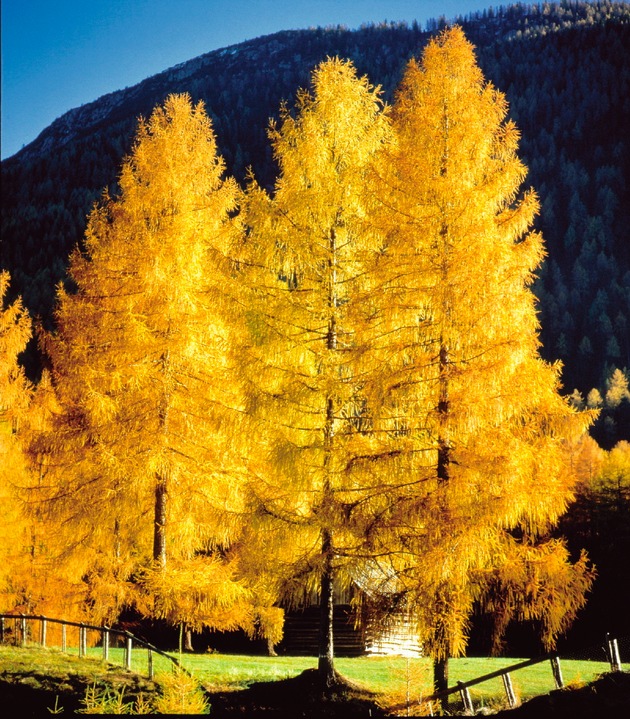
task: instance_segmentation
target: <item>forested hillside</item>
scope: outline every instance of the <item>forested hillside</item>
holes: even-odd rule
[[[585,396],[595,386],[603,396],[613,369],[630,367],[630,204],[629,187],[630,151],[626,128],[630,125],[630,4],[608,2],[569,2],[558,5],[513,5],[457,19],[477,49],[479,63],[486,77],[508,96],[510,111],[522,134],[521,155],[530,172],[527,182],[537,190],[543,207],[538,223],[543,232],[548,256],[536,286],[542,325],[543,356],[564,362],[563,381],[567,394],[576,388]],[[391,99],[407,60],[421,51],[431,34],[445,23],[445,19],[429,22],[426,28],[403,24],[366,25],[355,31],[340,27],[282,32],[204,55],[65,114],[18,154],[2,163],[2,266],[12,273],[12,296],[20,294],[31,314],[51,324],[54,287],[64,276],[70,251],[82,240],[88,212],[105,187],[114,189],[121,158],[128,153],[138,115],[145,116],[170,93],[188,91],[194,100],[205,100],[229,173],[242,180],[250,164],[262,185],[269,187],[276,173],[266,135],[269,117],[276,116],[283,98],[291,107],[297,88],[306,86],[313,67],[328,55],[347,58]],[[627,435],[618,422],[603,440],[609,444]],[[28,371],[37,374],[37,359],[32,352]]]

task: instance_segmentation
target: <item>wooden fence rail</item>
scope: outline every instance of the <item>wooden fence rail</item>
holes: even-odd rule
[[[459,693],[466,714],[474,714],[474,708],[469,688],[495,678],[501,677],[507,700],[508,706],[512,709],[519,704],[512,685],[511,674],[519,670],[542,662],[549,661],[556,688],[561,689],[564,685],[559,656],[555,653],[549,653],[536,658],[522,661],[465,682],[460,682],[446,690],[422,698],[420,703],[428,706],[432,717],[433,715],[433,702],[440,702],[455,693]],[[607,634],[605,643],[603,647],[612,672],[622,671],[617,639]],[[391,708],[393,710],[403,710],[408,707],[405,703]]]
[[[557,689],[562,689],[564,685],[559,656],[555,653],[551,653],[517,663],[466,682],[459,682],[454,686],[444,691],[435,693],[423,699],[423,703],[430,705],[434,702],[440,701],[457,692],[459,692],[466,714],[472,714],[474,710],[469,688],[495,678],[502,677],[508,704],[513,709],[518,703],[513,688],[510,675],[519,670],[546,661],[550,662],[555,685]],[[607,633],[604,648],[609,663],[613,672],[622,670],[617,640]]]
[[[151,680],[154,675],[154,654],[158,654],[166,658],[177,668],[186,671],[177,658],[170,655],[127,631],[104,626],[51,618],[40,615],[10,614],[0,614],[0,644],[5,642],[7,630],[6,621],[12,621],[14,625],[13,641],[25,647],[28,637],[28,621],[40,621],[39,644],[46,646],[49,623],[60,624],[62,629],[61,650],[67,652],[67,626],[79,628],[79,657],[87,655],[87,630],[101,632],[102,659],[109,661],[110,634],[124,638],[124,648],[123,661],[125,669],[130,670],[134,644],[147,650],[147,674]],[[523,661],[465,682],[460,682],[446,690],[424,698],[422,702],[430,705],[434,702],[440,701],[457,692],[459,693],[466,712],[471,714],[474,710],[469,688],[495,678],[501,677],[509,706],[514,707],[518,704],[511,681],[511,674],[521,669],[546,661],[550,662],[555,685],[559,689],[564,687],[559,655],[551,653],[539,657]],[[607,635],[604,647],[612,672],[621,671],[621,662],[616,638]],[[401,705],[398,709],[406,708]]]
[[[85,657],[87,653],[87,635],[88,631],[100,632],[103,659],[109,662],[110,635],[121,637],[124,641],[123,663],[126,670],[131,670],[132,660],[132,654],[134,647],[140,647],[147,650],[147,675],[152,680],[154,676],[154,654],[158,654],[166,658],[178,669],[183,669],[178,659],[159,649],[153,645],[137,637],[128,631],[85,623],[46,617],[42,615],[8,614],[0,614],[0,643],[4,643],[7,632],[7,622],[13,622],[13,641],[25,646],[28,639],[28,622],[39,622],[39,644],[45,647],[48,640],[48,624],[61,624],[61,648],[63,652],[67,652],[67,626],[79,628],[79,644],[78,649],[79,657]]]

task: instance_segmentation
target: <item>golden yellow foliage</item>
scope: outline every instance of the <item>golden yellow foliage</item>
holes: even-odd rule
[[[391,112],[396,141],[380,157],[375,170],[372,217],[385,239],[370,278],[375,291],[366,292],[362,307],[366,367],[379,355],[382,373],[367,373],[363,392],[372,417],[374,449],[365,461],[381,458],[373,472],[400,477],[383,483],[400,488],[382,500],[381,522],[373,531],[373,552],[397,550],[391,571],[400,578],[400,591],[406,592],[425,648],[439,662],[465,651],[469,618],[476,602],[512,617],[526,611],[543,619],[547,645],[567,626],[582,603],[592,576],[585,559],[572,566],[562,546],[536,541],[545,535],[569,505],[576,479],[568,450],[590,423],[591,415],[574,411],[559,393],[559,367],[546,364],[539,356],[538,321],[531,283],[544,255],[541,235],[528,231],[539,208],[533,191],[520,192],[527,170],[517,156],[519,132],[507,116],[506,97],[483,79],[471,45],[457,26],[429,42],[420,63],[410,61]],[[523,582],[534,567],[540,588],[531,595]],[[509,576],[503,594],[494,595],[496,574]]]
[[[233,216],[240,193],[233,179],[224,179],[224,161],[217,156],[215,136],[202,104],[193,106],[188,95],[172,95],[145,121],[141,119],[133,149],[122,165],[118,197],[105,196],[89,217],[84,253],[75,249],[68,269],[77,291],[59,288],[55,333],[45,338],[60,408],[52,417],[52,427],[33,440],[33,456],[46,466],[48,481],[39,498],[55,521],[66,528],[67,548],[87,582],[86,592],[95,615],[111,620],[125,603],[191,626],[235,626],[251,620],[242,605],[243,590],[221,557],[239,531],[234,516],[240,511],[239,476],[241,464],[235,445],[241,410],[237,388],[231,378],[227,348],[237,325],[230,289],[232,282],[228,250],[241,231]],[[219,587],[232,604],[216,599]]]
[[[30,319],[19,298],[10,305],[5,306],[5,300],[10,280],[9,272],[4,271],[0,273],[0,300],[2,304],[0,312],[0,432],[6,433],[15,431],[20,413],[28,406],[30,395],[30,384],[26,378],[23,369],[18,362],[18,356],[25,348],[32,334]]]
[[[470,614],[477,604],[496,615],[497,642],[511,619],[538,619],[549,647],[580,608],[594,575],[585,557],[572,565],[564,545],[547,535],[572,499],[577,480],[585,482],[614,459],[625,473],[626,452],[603,459],[582,435],[594,415],[576,411],[560,394],[560,367],[541,360],[533,279],[544,257],[543,239],[531,229],[539,204],[534,191],[520,188],[528,171],[517,155],[519,137],[503,94],[485,81],[461,28],[452,28],[429,43],[420,62],[410,61],[391,111],[349,62],[330,58],[314,69],[311,91],[300,91],[294,114],[286,106],[268,131],[280,172],[272,194],[251,179],[245,196],[225,173],[209,118],[188,96],[171,96],[140,125],[133,150],[122,166],[117,197],[106,196],[90,215],[84,251],[74,250],[69,271],[76,290],[58,289],[57,332],[43,336],[53,373],[39,385],[30,416],[32,468],[27,495],[37,517],[54,528],[45,556],[64,558],[57,575],[74,597],[79,584],[94,616],[112,621],[124,605],[193,628],[243,629],[279,641],[283,615],[275,603],[301,604],[319,595],[323,611],[320,668],[332,677],[331,607],[335,590],[359,586],[375,607],[401,603],[410,611],[426,651],[440,664],[465,651]],[[13,360],[28,335],[17,303],[1,320],[13,333],[7,346],[9,374],[0,383],[13,408],[29,393]],[[612,403],[628,389],[618,381],[610,392]]]
[[[360,492],[360,484],[349,485],[344,469],[353,455],[360,401],[358,391],[360,384],[353,367],[354,335],[352,308],[363,282],[362,254],[373,251],[376,238],[366,230],[363,186],[371,161],[389,138],[389,127],[376,89],[358,75],[350,63],[331,58],[314,69],[311,92],[299,93],[295,118],[283,107],[280,128],[272,125],[270,136],[281,172],[272,197],[252,182],[248,192],[245,220],[250,229],[243,251],[243,278],[248,294],[250,342],[244,349],[244,373],[248,411],[260,428],[248,450],[251,500],[260,517],[258,531],[266,540],[267,552],[285,581],[279,583],[287,601],[300,602],[314,592],[331,597],[333,582],[349,584],[348,572],[341,572],[353,542],[348,532],[343,506],[348,492]]]
[[[31,322],[19,299],[5,308],[4,301],[9,282],[9,274],[3,271],[0,275],[0,295],[4,303],[0,314],[0,499],[3,509],[3,518],[0,527],[0,606],[3,611],[19,611],[26,612],[56,610],[72,613],[77,597],[76,587],[72,580],[54,564],[55,528],[48,525],[42,516],[32,509],[30,502],[30,490],[42,481],[42,477],[29,466],[25,451],[31,430],[42,418],[41,398],[45,395],[48,385],[44,375],[35,393],[18,362],[18,354],[24,350],[31,335]]]
[[[196,679],[182,669],[178,669],[170,673],[161,673],[156,678],[162,691],[154,703],[153,711],[163,714],[185,714],[189,715],[196,714],[208,714],[209,706],[203,690]]]
[[[26,482],[27,472],[18,430],[22,423],[31,398],[31,387],[18,363],[18,356],[24,349],[31,336],[31,321],[19,299],[7,306],[5,301],[10,279],[8,272],[0,272],[0,298],[2,302],[0,309],[0,499],[3,509],[3,518],[0,527],[0,603],[4,610],[11,609],[22,604],[27,593],[20,567],[28,563],[28,549],[29,528],[16,487]]]

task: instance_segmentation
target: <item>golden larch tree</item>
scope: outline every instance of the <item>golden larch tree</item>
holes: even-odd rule
[[[19,414],[25,410],[29,403],[31,387],[18,360],[19,355],[25,350],[26,346],[32,335],[31,320],[20,299],[15,300],[12,304],[5,306],[5,300],[10,281],[10,274],[3,270],[0,274],[0,300],[2,304],[0,311],[0,420],[4,424],[4,431],[15,431],[19,422]]]
[[[318,596],[321,608],[319,676],[327,686],[335,681],[332,623],[335,590],[349,589],[355,560],[346,509],[362,494],[361,481],[346,471],[361,434],[361,380],[355,374],[356,354],[353,308],[364,282],[362,260],[373,251],[376,236],[366,230],[363,186],[370,162],[389,137],[389,126],[377,91],[365,77],[359,78],[351,63],[331,58],[313,70],[312,91],[300,91],[294,116],[284,106],[279,127],[274,124],[269,131],[280,173],[272,197],[252,180],[246,204],[247,237],[243,250],[243,283],[248,289],[250,343],[244,348],[243,363],[248,412],[257,426],[249,453],[251,496],[258,521],[255,532],[266,547],[267,561],[282,569],[280,585],[285,599],[300,604]]]
[[[366,336],[362,343],[381,356],[382,373],[363,388],[373,415],[373,433],[391,452],[379,471],[407,474],[409,485],[385,506],[372,544],[392,553],[392,569],[414,617],[426,652],[435,659],[435,689],[447,687],[447,658],[464,653],[470,615],[477,603],[495,614],[498,638],[511,618],[538,618],[544,626],[544,641],[549,647],[582,605],[592,577],[585,558],[571,565],[564,544],[544,538],[570,501],[575,478],[566,448],[588,426],[589,416],[577,414],[559,394],[559,367],[545,363],[539,356],[538,321],[531,284],[545,254],[540,234],[529,231],[539,206],[534,191],[520,192],[527,170],[517,155],[519,133],[507,116],[506,97],[483,79],[472,48],[459,27],[446,30],[427,45],[420,63],[410,60],[391,112],[396,141],[380,158],[373,180],[373,221],[383,234],[383,247],[370,278],[382,291],[365,294]]]
[[[52,514],[72,531],[84,559],[93,612],[111,620],[124,604],[135,604],[143,613],[193,627],[252,628],[254,621],[252,589],[239,579],[238,559],[231,550],[238,530],[240,459],[233,449],[241,410],[226,352],[238,323],[233,314],[229,249],[240,232],[234,215],[240,191],[233,179],[224,179],[224,162],[218,155],[212,126],[202,104],[193,105],[188,95],[172,95],[145,121],[141,119],[131,154],[123,161],[117,196],[105,196],[89,217],[84,251],[76,249],[70,259],[69,276],[75,288],[58,290],[55,333],[43,339],[52,367],[52,377],[62,411],[54,418],[52,430],[41,435],[33,445],[33,455],[45,461],[49,479],[44,498]]]
[[[3,509],[3,520],[0,529],[0,610],[25,612],[69,611],[76,596],[76,586],[54,563],[56,534],[39,513],[32,511],[29,502],[30,490],[39,483],[40,477],[31,470],[27,450],[31,431],[42,414],[41,405],[46,392],[47,378],[45,374],[35,390],[19,363],[19,355],[25,348],[32,334],[31,321],[19,298],[7,307],[4,302],[9,283],[9,274],[3,271],[0,275],[0,294],[3,304],[0,313],[0,497]]]
[[[28,602],[28,592],[24,586],[21,567],[28,563],[29,527],[17,490],[20,485],[27,483],[27,469],[18,432],[28,411],[32,392],[32,387],[18,361],[19,354],[23,352],[32,334],[31,320],[19,298],[9,305],[4,304],[10,281],[10,274],[4,270],[0,275],[0,396],[0,497],[3,509],[3,519],[0,531],[0,590],[1,606],[4,611],[24,607]]]

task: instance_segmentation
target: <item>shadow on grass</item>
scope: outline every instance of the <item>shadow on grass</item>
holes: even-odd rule
[[[355,685],[340,677],[334,685],[328,689],[323,686],[316,670],[310,669],[293,678],[253,684],[247,689],[237,691],[208,693],[207,698],[210,704],[210,716],[214,719],[362,719],[381,719],[388,716],[387,710],[378,704],[378,695]],[[592,683],[581,687],[557,690],[535,698],[514,709],[500,711],[491,716],[503,719],[597,719],[605,717],[630,716],[630,672],[607,673]],[[56,681],[34,672],[11,677],[4,674],[0,679],[0,715],[21,717],[49,716],[57,709],[62,709],[65,716],[72,714],[81,708],[87,685],[84,678],[68,676]],[[128,700],[140,692],[155,691],[155,685],[129,674],[125,687]]]
[[[377,700],[377,695],[355,686],[340,678],[336,685],[327,693],[319,680],[316,670],[307,670],[295,678],[254,684],[245,690],[210,694],[211,714],[215,719],[232,719],[236,717],[245,717],[255,719],[345,719],[380,718],[390,716]],[[615,716],[630,716],[630,674],[618,672],[604,675],[586,686],[553,691],[548,694],[532,699],[516,709],[499,711],[491,716],[503,719],[596,719]]]
[[[316,669],[308,669],[296,677],[283,680],[255,683],[245,690],[209,694],[208,698],[211,705],[210,715],[218,719],[231,719],[235,717],[252,717],[270,719],[361,719],[371,717],[375,719],[388,716],[379,705],[375,694],[359,687],[340,677],[331,688],[324,687]]]
[[[116,674],[116,679],[108,681],[100,680],[92,682],[86,677],[71,674],[61,677],[56,677],[37,672],[14,674],[4,671],[0,677],[0,716],[21,718],[51,716],[58,713],[67,716],[78,712],[83,709],[86,692],[91,686],[107,689],[112,687],[122,691],[126,702],[132,703],[141,695],[150,696],[156,692],[156,684],[131,673],[121,679]]]
[[[595,681],[585,686],[552,691],[548,694],[536,697],[526,702],[521,706],[511,710],[500,711],[493,716],[502,719],[545,719],[549,717],[553,719],[604,719],[608,717],[630,717],[630,672],[616,672],[602,675]]]

